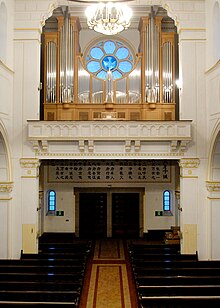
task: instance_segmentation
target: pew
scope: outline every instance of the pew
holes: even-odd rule
[[[9,307],[18,306],[44,306],[51,307],[63,305],[67,305],[73,307],[79,307],[86,268],[90,253],[91,247],[91,242],[84,240],[79,240],[64,234],[42,236],[39,240],[39,252],[36,254],[30,254],[21,252],[21,258],[18,260],[0,260],[0,306]],[[56,243],[56,237],[58,237],[58,241]]]
[[[220,261],[198,261],[198,254],[190,255],[180,254],[178,247],[172,247],[161,244],[133,244],[129,245],[130,260],[137,292],[137,296],[139,300],[139,306],[142,308],[156,308],[160,307],[167,308],[184,308],[204,306],[219,307],[220,303]]]

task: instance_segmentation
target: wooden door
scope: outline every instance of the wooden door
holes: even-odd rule
[[[139,193],[113,193],[112,196],[112,237],[121,237],[132,238],[139,237]]]
[[[79,196],[79,236],[85,238],[105,238],[107,235],[107,193],[80,193]]]

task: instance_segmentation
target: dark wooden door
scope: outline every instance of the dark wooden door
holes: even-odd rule
[[[139,237],[139,193],[113,193],[112,196],[112,237],[121,237],[132,238]]]
[[[85,238],[103,238],[107,236],[107,193],[80,193],[79,196],[79,236]]]

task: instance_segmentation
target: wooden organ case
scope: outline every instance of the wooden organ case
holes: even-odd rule
[[[81,52],[79,41],[79,37],[81,28],[78,17],[71,16],[67,9],[63,14],[57,15],[52,19],[55,20],[56,26],[54,31],[43,30],[42,50],[43,92],[41,104],[43,111],[41,113],[44,120],[158,120],[178,120],[178,90],[175,82],[178,78],[178,57],[177,38],[176,29],[173,21],[167,16],[162,16],[156,13],[152,7],[148,16],[141,17],[139,22],[140,42],[138,53],[136,53],[135,65],[131,72],[119,79],[113,81],[113,99],[109,102],[106,96],[106,90],[107,80],[103,80],[98,78],[86,70],[84,60],[84,56]],[[121,95],[117,95],[119,88]],[[129,30],[127,30],[129,37]]]

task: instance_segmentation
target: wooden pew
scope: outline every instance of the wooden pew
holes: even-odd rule
[[[134,280],[136,284],[137,293],[139,300],[139,304],[141,308],[156,308],[160,307],[167,308],[209,307],[220,307],[220,261],[198,261],[198,255],[181,255],[178,251],[169,247],[161,247],[161,245],[156,246],[144,245],[132,245],[129,247],[130,259],[133,271]]]
[[[154,297],[144,297],[140,300],[139,304],[139,308],[198,308],[208,307],[213,308],[219,308],[220,302],[220,296],[203,296],[201,295],[200,297],[196,296],[176,296],[172,297],[168,296]]]
[[[87,241],[78,241],[73,239],[70,243],[65,242],[55,243],[49,241],[49,243],[39,241],[39,246],[41,249],[38,254],[25,254],[21,253],[21,260],[0,260],[0,306],[4,306],[11,307],[19,305],[29,307],[27,306],[46,305],[48,307],[64,305],[71,305],[71,307],[78,307],[80,299],[86,267],[91,247],[91,243]]]

